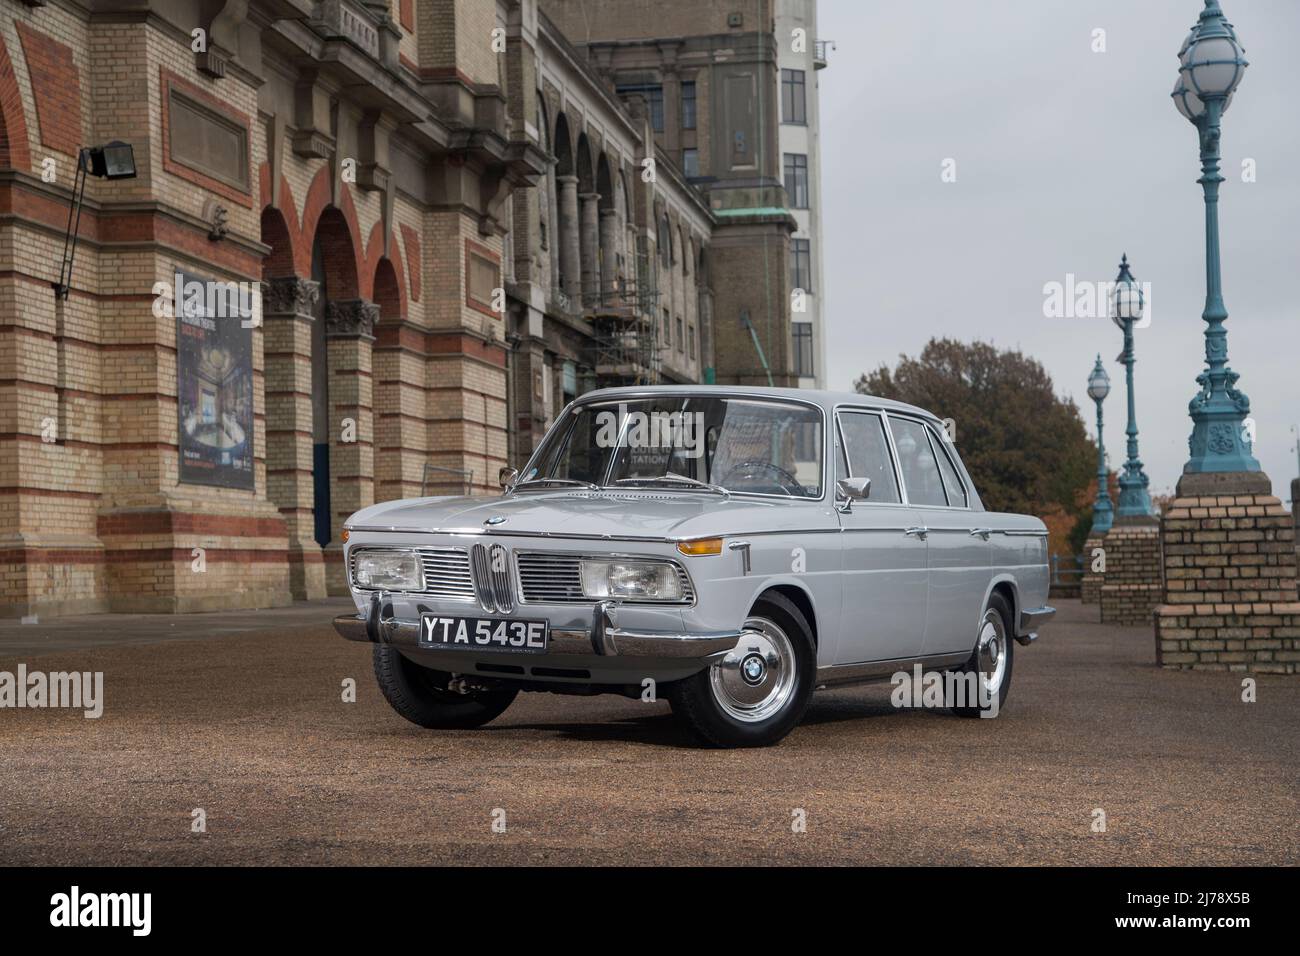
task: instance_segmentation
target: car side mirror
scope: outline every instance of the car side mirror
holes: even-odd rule
[[[840,478],[836,484],[837,497],[844,500],[839,510],[846,513],[851,510],[853,500],[865,500],[869,497],[871,480],[865,477]]]
[[[506,491],[511,490],[518,480],[519,476],[518,470],[507,465],[499,469],[498,478],[501,488]]]

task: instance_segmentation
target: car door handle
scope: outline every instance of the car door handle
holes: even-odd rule
[[[970,536],[978,536],[987,541],[993,530],[992,528],[982,527],[970,529]]]
[[[923,540],[925,539],[928,534],[929,529],[924,526],[919,526],[917,527],[907,528],[904,533],[909,536],[916,536]]]

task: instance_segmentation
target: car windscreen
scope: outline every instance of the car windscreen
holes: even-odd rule
[[[568,481],[606,486],[675,485],[685,489],[698,482],[734,492],[818,499],[822,493],[822,415],[819,409],[799,403],[736,397],[665,396],[618,401],[584,403],[574,406],[548,437],[520,482]]]

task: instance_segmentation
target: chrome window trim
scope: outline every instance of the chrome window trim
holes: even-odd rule
[[[970,511],[971,493],[964,480],[960,470],[944,445],[951,444],[939,438],[936,431],[931,423],[923,421],[922,424],[926,431],[930,441],[932,449],[937,459],[941,456],[947,461],[960,486],[966,501],[965,505],[955,505],[949,502],[946,508],[953,511]],[[940,477],[947,500],[948,496],[947,485],[940,468]]]
[[[686,566],[673,558],[660,555],[638,553],[608,552],[601,553],[552,551],[532,549],[512,549],[512,563],[518,603],[522,605],[543,606],[563,606],[568,607],[592,605],[608,600],[639,607],[694,608],[698,602],[698,591]],[[617,598],[590,598],[584,594],[580,600],[560,602],[532,601],[527,599],[519,569],[519,558],[527,555],[567,558],[578,560],[613,560],[646,561],[669,564],[674,567],[680,577],[684,577],[690,592],[690,600],[666,601],[641,601]]]
[[[820,415],[822,440],[820,493],[817,497],[785,495],[729,490],[729,495],[792,502],[825,502],[829,489],[827,465],[830,458],[827,452],[828,427],[826,407],[818,402],[792,397],[769,397],[744,393],[727,392],[716,388],[709,391],[672,393],[674,398],[707,398],[757,402],[770,404],[799,405],[815,410]],[[552,433],[568,415],[576,413],[581,407],[588,405],[614,404],[665,397],[664,393],[652,390],[630,391],[616,398],[605,397],[586,400],[579,398],[570,403],[556,418],[520,472],[521,476],[526,475],[533,466]],[[518,487],[510,489],[510,496],[517,491]],[[608,490],[604,486],[599,490]],[[699,492],[682,492],[688,494]]]
[[[849,472],[849,477],[853,477],[852,465],[847,452],[847,444],[843,435],[841,413],[870,415],[878,419],[884,433],[900,501],[872,501],[869,496],[858,504],[866,506],[893,507],[908,507],[897,454],[888,425],[884,418],[886,413],[882,410],[857,406],[836,405],[834,411],[837,435],[837,439],[844,443],[845,462]]]
[[[894,448],[899,471],[901,472],[901,458],[898,454],[897,449],[889,419],[895,417],[910,421],[920,426],[928,438],[930,430],[927,426],[927,420],[919,416],[905,413],[887,412],[885,414],[887,429],[891,445]],[[916,509],[957,510],[946,504],[942,505],[910,503],[910,493],[907,497],[909,506]],[[940,487],[943,487],[942,475],[940,474]],[[947,500],[947,493],[944,489],[945,503]],[[936,459],[936,471],[939,471],[938,463]]]

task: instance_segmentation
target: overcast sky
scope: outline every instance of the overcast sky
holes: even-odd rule
[[[1136,395],[1141,451],[1153,492],[1171,491],[1188,456],[1188,404],[1203,366],[1204,232],[1196,132],[1171,104],[1178,49],[1204,4],[1196,0],[819,0],[819,35],[837,43],[820,80],[826,301],[829,341],[828,387],[846,390],[861,372],[918,352],[931,336],[992,340],[999,347],[1017,347],[1043,362],[1061,394],[1074,396],[1095,434],[1085,382],[1099,351],[1112,378],[1105,432],[1111,467],[1124,462],[1122,335],[1109,319],[1046,318],[1043,288],[1049,282],[1113,280],[1123,251],[1139,280],[1151,283],[1152,324],[1136,333]],[[1220,214],[1230,362],[1250,398],[1257,431],[1255,454],[1285,502],[1298,467],[1291,426],[1300,419],[1300,53],[1300,0],[1221,0],[1251,62],[1223,126]],[[1255,160],[1257,181],[1242,183],[1242,162]],[[955,159],[956,182],[941,182],[942,163]],[[1091,51],[1096,28],[1105,29],[1106,52]]]

